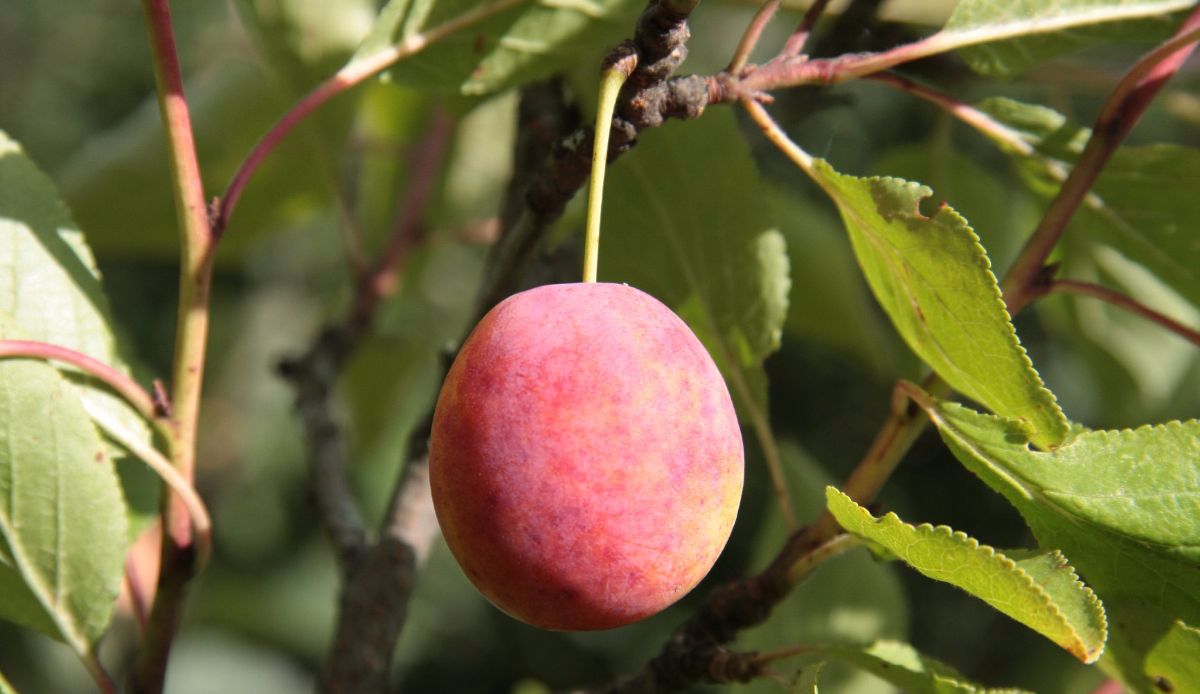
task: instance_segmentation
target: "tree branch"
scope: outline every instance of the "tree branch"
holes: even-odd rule
[[[406,606],[415,575],[416,559],[425,553],[437,523],[421,523],[433,506],[421,500],[428,495],[428,483],[419,461],[409,465],[395,497],[404,508],[390,512],[377,540],[370,539],[347,473],[350,455],[341,426],[332,413],[333,394],[345,365],[369,332],[381,302],[395,292],[406,259],[423,235],[425,215],[453,134],[453,121],[440,107],[433,112],[426,135],[409,157],[410,180],[390,235],[370,269],[359,278],[353,300],[343,321],[325,328],[304,355],[283,361],[280,371],[296,388],[296,405],[307,435],[314,497],[337,556],[342,576],[338,619],[330,651],[321,676],[321,691],[336,692],[385,691],[391,655],[406,616]]]
[[[1135,64],[1106,101],[1097,118],[1086,146],[1004,279],[1001,288],[1010,312],[1014,314],[1036,297],[1038,280],[1049,256],[1111,156],[1142,115],[1154,97],[1190,56],[1200,38],[1200,6],[1189,15],[1174,37],[1146,55]]]
[[[815,0],[806,12],[796,30],[789,37],[780,53],[782,57],[801,55],[812,29],[827,7],[829,0]]]
[[[751,20],[743,34],[733,56],[724,71],[734,76],[740,76],[747,63],[750,55],[758,43],[764,30],[778,10],[781,4],[781,0],[765,0],[760,6]]]
[[[408,36],[400,42],[366,57],[354,60],[312,90],[298,102],[262,137],[239,167],[216,205],[214,213],[214,232],[218,237],[224,233],[242,193],[262,162],[297,125],[326,101],[390,67],[397,62],[420,52],[430,45],[498,13],[516,6],[529,0],[492,0],[426,31]]]
[[[695,2],[668,2],[664,0],[649,5],[639,19],[631,46],[637,57],[637,67],[626,82],[619,96],[611,130],[608,157],[610,163],[633,146],[640,132],[660,125],[668,118],[693,118],[699,116],[710,101],[720,90],[713,79],[696,76],[668,79],[686,57],[689,34],[686,12]],[[512,222],[505,225],[500,239],[492,250],[477,304],[479,318],[502,299],[518,290],[523,274],[541,241],[568,203],[587,181],[590,169],[594,130],[584,125],[558,141],[525,187],[520,211],[504,215]]]
[[[164,434],[169,434],[166,421],[162,418],[149,393],[128,375],[111,366],[80,352],[61,346],[42,342],[21,340],[0,340],[0,358],[17,358],[21,357],[62,362],[76,367],[88,375],[103,382],[119,395],[148,422],[163,429]]]
[[[1139,302],[1132,298],[1113,289],[1092,283],[1068,279],[1056,279],[1049,282],[1033,294],[1033,299],[1052,293],[1060,293],[1073,294],[1095,298],[1121,308],[1152,322],[1172,332],[1200,348],[1200,330],[1191,328],[1162,313]]]
[[[171,462],[188,487],[193,483],[197,427],[204,370],[215,237],[209,224],[202,183],[167,0],[142,0],[150,42],[160,111],[165,131],[181,237],[180,287],[173,366],[171,411],[175,424],[168,437]],[[131,687],[134,692],[156,693],[162,690],[169,653],[180,620],[189,582],[197,569],[190,514],[178,494],[168,491],[163,500],[164,517],[161,566],[155,598],[148,620]]]

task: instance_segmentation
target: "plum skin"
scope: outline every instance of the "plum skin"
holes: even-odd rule
[[[528,624],[553,630],[599,630],[625,625],[659,612],[687,593],[707,574],[730,536],[742,492],[744,461],[741,434],[728,390],[710,355],[683,321],[655,298],[622,284],[582,283],[541,286],[510,297],[486,315],[465,342],[445,380],[435,410],[430,443],[429,473],[435,509],[447,544],[473,585],[497,607]]]

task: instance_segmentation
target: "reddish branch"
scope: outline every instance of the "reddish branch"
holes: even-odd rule
[[[57,361],[73,365],[85,373],[103,382],[124,398],[139,414],[149,422],[158,421],[158,412],[153,400],[147,392],[130,377],[113,367],[89,356],[71,349],[57,345],[35,341],[15,340],[0,340],[0,358],[26,357],[37,359]]]
[[[192,484],[195,460],[196,434],[204,370],[215,237],[209,224],[203,189],[167,0],[143,0],[156,80],[159,105],[164,126],[181,233],[180,289],[171,390],[174,427],[168,438],[172,463],[186,485]],[[160,571],[155,598],[147,622],[142,647],[130,687],[132,691],[153,693],[162,691],[170,649],[179,626],[189,583],[198,567],[191,518],[179,495],[168,490],[163,501],[164,524]]]
[[[1132,298],[1115,290],[1096,284],[1071,279],[1056,279],[1049,282],[1034,292],[1031,297],[1035,298],[1051,293],[1063,293],[1080,295],[1095,298],[1121,308],[1152,322],[1176,334],[1200,348],[1200,330],[1191,328],[1168,316],[1139,302]]]
[[[1153,99],[1193,52],[1200,37],[1200,7],[1196,7],[1182,25],[1173,38],[1138,61],[1109,97],[1096,120],[1087,144],[1002,283],[1001,287],[1011,313],[1016,313],[1037,295],[1038,279],[1051,253],[1109,159],[1140,118]]]

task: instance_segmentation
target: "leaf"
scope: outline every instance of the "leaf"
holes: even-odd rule
[[[1067,423],[1052,394],[1046,388],[1017,339],[987,257],[969,223],[947,205],[942,204],[932,216],[922,214],[918,205],[933,192],[920,184],[893,178],[859,178],[840,174],[818,159],[812,173],[838,206],[860,264],[875,295],[908,345],[950,385],[996,412],[1022,420],[1032,441],[1043,449],[1057,446],[1067,434]]]
[[[1023,690],[989,688],[973,683],[952,667],[919,652],[909,644],[890,640],[879,640],[866,646],[816,646],[811,651],[814,655],[845,661],[872,673],[909,694],[988,694],[1017,693]]]
[[[790,694],[819,694],[818,681],[818,677],[823,664],[819,662],[807,667],[797,673],[797,674],[789,689]]]
[[[1113,661],[1130,687],[1149,689],[1153,684],[1145,668],[1145,655],[1159,643],[1176,619],[1200,624],[1200,467],[1200,423],[1194,420],[1121,431],[1080,431],[1055,452],[1034,452],[1022,443],[1012,422],[947,402],[930,402],[927,411],[952,452],[968,468],[1015,505],[1043,547],[1056,547],[1066,554],[1103,600],[1112,626],[1106,658]]]
[[[178,235],[168,161],[156,99],[151,96],[126,118],[107,131],[95,135],[57,173],[62,192],[93,247],[106,255],[175,261],[178,251]],[[206,192],[219,193],[258,139],[290,104],[256,66],[232,57],[218,62],[185,83]],[[329,182],[320,157],[340,151],[340,141],[320,143],[311,135],[319,129],[301,126],[266,158],[245,191],[221,243],[217,264],[238,261],[266,235],[282,227],[292,228],[311,221],[330,207]],[[314,115],[321,124],[347,123],[355,105],[352,99],[334,99]]]
[[[123,573],[125,549],[126,519],[119,483],[75,388],[52,367],[38,361],[10,359],[0,361],[0,617],[60,638],[82,656],[89,656],[109,622]]]
[[[1093,186],[1093,195],[1089,196],[1065,232],[1069,240],[1081,237],[1105,243],[1155,273],[1158,278],[1200,307],[1200,274],[1194,270],[1200,266],[1200,246],[1188,231],[1200,215],[1200,197],[1192,194],[1191,182],[1200,179],[1200,150],[1166,143],[1117,149]],[[1091,133],[1051,109],[1006,99],[989,99],[978,106],[1019,133],[1037,150],[1032,156],[1017,155],[1035,192],[1047,200],[1058,190],[1061,178],[1046,173],[1055,162],[1074,163]]]
[[[827,487],[828,509],[846,530],[882,547],[928,577],[957,586],[1046,637],[1085,663],[1095,662],[1104,649],[1106,626],[1104,608],[1091,590],[1080,582],[1060,553],[1022,554],[1015,560],[998,551],[946,526],[919,525],[915,527],[902,521],[892,512],[878,519],[835,488]]]
[[[17,694],[16,689],[8,681],[4,676],[3,673],[0,673],[0,694]]]
[[[7,316],[24,339],[38,340],[68,347],[121,369],[123,365],[110,324],[109,309],[90,250],[49,179],[24,154],[19,145],[0,131],[0,246],[6,250],[0,257],[0,274],[8,278],[0,284],[0,315]],[[133,431],[140,431],[148,437],[148,429],[138,414],[104,386],[79,383],[85,406],[102,409]]]
[[[1157,683],[1159,691],[1172,691],[1177,692],[1200,691],[1200,630],[1189,626],[1181,621],[1176,621],[1170,630],[1148,654],[1146,662],[1146,674]]]
[[[761,362],[778,347],[786,314],[790,281],[784,241],[763,206],[755,204],[762,183],[732,114],[714,110],[701,119],[680,124],[669,132],[651,131],[641,137],[637,148],[614,163],[606,189],[599,272],[604,281],[626,282],[655,296],[680,314],[707,347],[724,375],[743,420],[748,418],[773,468],[778,462],[767,413],[766,378]],[[706,171],[721,171],[721,175],[696,175]]]
[[[74,349],[127,373],[111,323],[110,310],[91,251],[52,183],[15,143],[0,130],[0,247],[6,249],[0,256],[0,322],[0,337],[43,341]],[[105,386],[64,365],[59,367],[77,389],[85,410],[112,423],[131,435],[148,442],[152,433],[140,414]],[[155,478],[146,471],[136,467],[128,477],[136,485]]]
[[[997,3],[993,0],[962,0],[946,23],[943,39],[962,43],[961,54],[973,69],[983,74],[1001,77],[1014,76],[1050,57],[1100,42],[1161,40],[1169,36],[1176,26],[1178,17],[1171,14],[1193,7],[1193,0],[1021,0]]]
[[[427,88],[456,91],[466,95],[489,94],[549,75],[578,60],[592,60],[598,68],[604,49],[624,38],[644,3],[637,0],[542,0],[538,2],[522,2],[452,34],[397,64],[388,74],[397,82]],[[391,0],[381,11],[377,21],[350,62],[362,60],[394,44],[445,23],[482,6],[474,0]]]

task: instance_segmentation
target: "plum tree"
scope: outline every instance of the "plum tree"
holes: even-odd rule
[[[728,390],[709,353],[682,320],[658,300],[629,286],[607,282],[541,286],[510,297],[488,313],[466,340],[443,385],[435,410],[430,449],[430,476],[436,512],[449,547],[474,585],[500,609],[534,626],[563,630],[594,630],[620,626],[654,614],[682,597],[706,575],[729,538],[741,497],[744,461],[741,434]]]

